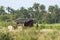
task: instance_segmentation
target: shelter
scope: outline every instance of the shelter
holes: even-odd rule
[[[24,26],[33,26],[34,21],[33,23],[34,20],[30,18],[23,19],[19,18],[20,19],[16,19],[15,22],[18,24],[24,24]]]

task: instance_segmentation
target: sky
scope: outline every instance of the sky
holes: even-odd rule
[[[22,8],[22,6],[26,8],[32,7],[35,2],[40,4],[44,4],[46,6],[46,10],[47,9],[49,5],[53,5],[57,4],[60,8],[60,0],[0,0],[0,6],[8,7],[8,6],[15,9],[20,9],[21,6]]]

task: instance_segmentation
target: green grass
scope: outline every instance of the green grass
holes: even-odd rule
[[[57,24],[38,24],[40,29],[56,29],[60,30],[60,24],[59,23]],[[36,24],[35,25],[36,27]]]
[[[60,40],[60,24],[37,24],[39,25],[38,30],[37,32],[36,28],[36,24],[34,24],[34,26],[30,28],[28,27],[29,28],[24,28],[21,26],[23,30],[22,31],[18,30],[12,31],[11,32],[7,30],[9,29],[5,28],[9,25],[16,25],[16,23],[14,22],[0,22],[0,40]],[[46,33],[42,32],[44,33],[40,33],[41,28],[42,29],[57,29],[57,31],[50,32]]]
[[[36,32],[37,31],[33,28],[35,27],[30,27],[32,28],[28,28],[21,31],[20,30],[10,31],[12,32],[8,31],[9,30],[5,28],[0,30],[0,40],[60,40],[60,31],[59,30],[51,32],[46,33],[42,32],[44,33]]]
[[[37,24],[39,25],[39,29],[59,29],[60,31],[60,23],[56,23],[58,24]],[[5,22],[0,22],[0,28],[9,26],[10,25],[15,25],[16,27],[16,23],[14,22],[7,22],[3,21]],[[36,24],[34,24],[34,27],[36,27]]]
[[[12,25],[12,26],[17,24],[14,22],[0,22],[0,29],[3,27],[8,27],[6,26]]]
[[[30,28],[22,30],[22,31],[17,30],[9,32],[6,28],[5,29],[1,29],[0,32],[0,40],[37,40],[38,36],[37,38],[37,34],[34,30],[34,28]]]

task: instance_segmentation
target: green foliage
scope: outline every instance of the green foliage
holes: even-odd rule
[[[57,31],[52,32],[54,33],[48,33],[48,35],[52,38],[50,39],[55,40],[57,36],[58,32],[57,34]]]
[[[37,38],[37,33],[33,30],[35,29],[29,29],[28,27],[28,30],[24,29],[24,31],[17,30],[13,31],[9,31],[6,29],[1,30],[0,33],[0,40],[37,40],[38,36]]]
[[[21,8],[16,10],[10,7],[7,7],[5,11],[5,7],[4,6],[0,6],[0,21],[3,21],[14,20],[18,18],[33,18],[35,20],[35,24],[36,22],[43,23],[50,23],[48,24],[55,23],[60,23],[60,7],[59,9],[58,5],[53,5],[55,6],[51,5],[49,6],[47,11],[45,8],[46,8],[44,4],[41,4],[41,5],[38,3],[34,3],[33,6],[26,9],[27,8],[21,7]],[[6,11],[7,11],[7,12],[6,13]],[[31,14],[31,15],[30,16],[30,14]]]
[[[40,27],[40,29],[45,29],[45,25],[41,24]]]
[[[51,32],[47,32],[49,33],[45,32],[45,34],[43,33],[42,35],[41,33],[38,39],[39,40],[60,40],[60,36],[58,35],[60,35],[59,31],[55,31]]]
[[[16,26],[16,23],[14,22],[8,22],[2,21],[4,22],[0,22],[0,26],[2,27],[6,27],[10,25],[15,26]]]
[[[3,31],[1,30],[0,32],[0,40],[14,40],[13,35],[9,32],[5,30],[5,31]],[[2,32],[1,31],[2,31]]]
[[[57,38],[60,38],[60,34],[58,29],[58,31],[56,30],[55,32],[54,28],[57,29],[56,27],[59,27],[60,25],[58,24],[39,24],[38,23],[39,27],[42,27],[42,29],[47,29],[51,27],[52,30],[53,28],[53,32],[45,32],[47,33],[43,32],[44,33],[36,32],[37,31],[33,28],[35,28],[36,25],[34,25],[34,27],[28,28],[25,29],[21,31],[16,29],[14,32],[13,29],[10,33],[10,30],[9,32],[7,28],[1,29],[0,30],[0,40],[49,40],[47,39],[52,40],[56,40],[56,39],[60,40]],[[41,29],[40,29],[40,30],[41,30]]]
[[[47,11],[45,10],[45,5],[42,4],[41,6],[39,3],[34,3],[32,7],[26,9],[24,7],[21,7],[21,8],[16,10],[15,9],[9,7],[6,8],[6,10],[5,10],[5,7],[2,6],[0,6],[0,29],[4,29],[4,30],[0,30],[0,40],[43,40],[44,39],[44,40],[59,40],[60,37],[59,36],[60,34],[55,31],[55,32],[52,33],[49,33],[45,35],[45,34],[39,34],[35,32],[36,31],[36,29],[34,30],[35,27],[30,29],[28,28],[28,29],[25,29],[23,28],[23,31],[20,32],[20,29],[19,32],[16,32],[16,31],[15,32],[9,32],[7,29],[5,29],[6,27],[9,26],[9,25],[16,26],[16,23],[15,22],[6,22],[10,20],[11,21],[17,19],[17,18],[33,18],[35,20],[34,23],[38,22],[37,23],[42,23],[42,24],[39,24],[39,27],[38,27],[39,33],[41,29],[57,29],[57,30],[60,30],[60,8],[58,7],[58,5],[51,6],[51,5],[49,6]],[[29,13],[31,13],[32,17],[30,17]],[[51,24],[51,23],[59,23],[59,24]],[[44,24],[44,23],[48,23],[48,24]],[[6,12],[6,11],[8,11]],[[37,35],[39,35],[37,36]],[[35,25],[36,26],[36,25]],[[40,35],[40,36],[39,36]],[[39,37],[38,36],[39,36]]]
[[[30,31],[28,30],[29,31],[20,33],[20,38],[17,40],[37,40],[37,35],[35,31],[31,30]]]
[[[10,18],[6,15],[1,15],[0,17],[0,21],[5,21]]]

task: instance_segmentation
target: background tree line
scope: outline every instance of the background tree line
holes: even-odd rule
[[[53,5],[55,6],[51,5],[47,8],[49,9],[47,11],[46,8],[44,4],[34,3],[33,6],[26,9],[27,8],[21,7],[20,9],[16,9],[16,10],[10,7],[6,7],[6,9],[4,6],[0,6],[0,21],[5,21],[14,20],[18,18],[33,18],[35,20],[35,24],[36,22],[41,23],[60,23],[60,7],[59,9],[58,5]]]

